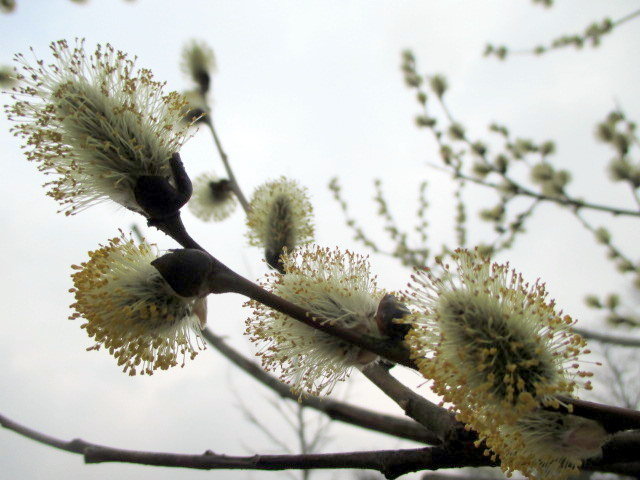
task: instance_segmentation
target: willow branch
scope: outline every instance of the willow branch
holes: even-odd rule
[[[404,385],[392,376],[387,369],[377,363],[364,369],[362,373],[383,392],[403,409],[407,415],[426,427],[430,431],[434,433],[441,442],[447,445],[454,440],[455,432],[459,433],[464,430],[464,425],[456,421],[453,415],[445,409],[427,400]]]
[[[217,270],[210,278],[209,284],[211,293],[233,292],[238,293],[286,315],[311,327],[338,338],[376,354],[393,362],[415,369],[415,365],[409,356],[408,350],[399,342],[393,342],[389,340],[383,340],[348,329],[341,328],[321,316],[308,311],[272,293],[220,264],[225,270]]]
[[[390,480],[410,472],[424,470],[437,470],[443,468],[494,466],[482,453],[481,449],[450,449],[435,447],[412,449],[301,455],[259,455],[240,457],[216,454],[210,451],[197,455],[136,451],[113,448],[96,444],[80,439],[66,441],[42,433],[22,425],[0,414],[0,425],[20,435],[51,447],[84,456],[85,463],[117,462],[161,466],[211,470],[216,469],[282,470],[297,469],[341,469],[345,468],[378,470]],[[637,461],[637,452],[640,447],[640,431],[616,434],[604,445],[602,458],[587,461],[584,466],[585,470],[639,475],[640,465]]]
[[[359,347],[372,352],[386,359],[413,369],[417,369],[406,348],[401,341],[382,340],[334,325],[326,319],[318,315],[308,311],[268,291],[230,269],[209,254],[210,264],[206,286],[209,293],[238,293],[284,314],[309,326]],[[577,409],[574,414],[594,419],[601,422],[610,422],[604,425],[607,430],[611,432],[622,430],[627,421],[627,428],[640,428],[640,412],[569,398],[563,398],[564,403],[568,405],[573,404]]]
[[[411,472],[422,470],[433,470],[458,467],[467,460],[459,455],[436,447],[405,450],[390,450],[320,454],[272,455],[234,456],[220,455],[209,451],[201,455],[193,455],[136,451],[101,447],[88,447],[84,453],[86,463],[120,462],[141,464],[145,465],[178,467],[208,470],[220,469],[263,470],[320,469],[364,469],[377,470],[388,479],[394,479]],[[473,466],[488,465],[486,457],[479,457],[471,460]]]
[[[188,233],[183,223],[179,211],[175,216],[167,217],[160,219],[152,219],[148,220],[148,225],[156,228],[164,233],[173,239],[185,248],[196,249],[205,252],[207,251],[197,243]]]
[[[265,371],[256,364],[229,346],[224,340],[209,329],[204,329],[202,334],[206,341],[221,354],[252,377],[278,394],[280,397],[298,401],[305,406],[322,412],[332,419],[340,421],[366,429],[406,439],[428,444],[436,444],[440,442],[438,437],[421,425],[413,421],[390,415],[382,414],[353,405],[328,398],[320,398],[312,396],[299,397],[291,392],[290,387]]]
[[[598,422],[604,427],[606,431],[611,433],[634,429],[640,429],[640,411],[597,403],[573,398],[559,397],[561,401],[571,406],[573,414],[594,420]]]
[[[229,179],[230,185],[233,191],[246,214],[249,212],[250,208],[249,204],[241,189],[232,169],[227,155],[223,148],[220,140],[210,115],[204,118],[203,122],[207,125],[211,132],[217,149]]]
[[[568,197],[558,197],[545,195],[536,192],[527,188],[508,177],[504,177],[513,184],[513,193],[530,197],[542,201],[550,202],[565,206],[570,206],[578,209],[582,208],[605,212],[617,216],[625,216],[640,217],[640,211],[615,207],[583,201]],[[469,181],[479,185],[497,190],[501,187],[495,183],[464,174],[458,170],[453,171],[447,168],[432,164],[428,165],[434,168],[450,173],[453,177]]]
[[[0,414],[0,425],[5,428],[15,432],[20,435],[46,445],[62,450],[78,454],[83,454],[84,450],[90,446],[95,447],[100,447],[100,445],[86,442],[80,439],[74,439],[70,441],[65,441],[45,434],[20,424]]]
[[[436,447],[428,448],[320,454],[231,456],[218,454],[208,451],[203,454],[195,455],[128,450],[103,446],[79,439],[67,441],[52,437],[29,428],[0,415],[0,425],[30,439],[55,448],[84,456],[85,463],[119,462],[158,466],[211,470],[220,469],[267,470],[317,469],[369,469],[379,471],[389,479],[393,479],[410,472],[421,470],[486,465],[487,461],[486,456],[468,457]]]

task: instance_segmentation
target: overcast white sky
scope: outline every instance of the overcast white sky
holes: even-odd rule
[[[216,51],[220,71],[214,79],[215,116],[223,142],[246,193],[264,181],[285,174],[308,186],[316,210],[318,243],[366,252],[353,242],[326,187],[331,176],[339,176],[351,206],[374,237],[383,235],[371,199],[373,178],[383,177],[393,211],[400,220],[411,221],[418,183],[429,179],[434,244],[451,240],[452,197],[447,176],[426,167],[426,162],[438,162],[437,151],[427,133],[412,126],[417,106],[398,69],[403,48],[414,49],[421,72],[441,72],[450,79],[449,105],[475,138],[486,137],[486,126],[494,120],[508,125],[514,134],[539,140],[557,140],[556,165],[575,171],[571,192],[601,202],[631,206],[628,192],[610,187],[603,171],[611,153],[593,140],[593,126],[619,102],[632,118],[640,119],[640,65],[635,57],[640,47],[638,22],[624,25],[595,50],[557,52],[541,58],[515,57],[505,63],[481,58],[487,40],[519,47],[533,46],[608,15],[615,19],[639,7],[638,0],[561,0],[549,11],[524,0],[269,1],[139,0],[133,3],[116,0],[94,0],[84,7],[65,0],[19,0],[16,13],[0,16],[0,63],[9,63],[12,55],[33,46],[40,57],[47,57],[49,41],[85,37],[89,46],[104,41],[139,57],[139,65],[150,68],[174,90],[188,86],[178,69],[182,45],[193,37],[206,40]],[[207,449],[226,454],[271,453],[277,451],[261,433],[244,422],[228,383],[283,437],[292,440],[275,414],[261,404],[269,395],[212,351],[205,351],[186,367],[145,378],[124,376],[105,352],[84,352],[91,343],[75,322],[68,322],[70,265],[85,260],[86,252],[141,219],[106,203],[69,219],[55,213],[57,205],[44,195],[42,176],[24,160],[17,140],[8,134],[10,126],[3,113],[0,117],[1,186],[0,219],[5,234],[0,256],[4,321],[0,341],[0,413],[52,435],[132,449],[198,453]],[[501,255],[531,279],[542,277],[564,311],[593,325],[593,314],[582,306],[585,292],[606,292],[621,283],[598,249],[571,216],[545,205],[530,224],[530,233],[507,255]],[[282,478],[282,473],[203,472],[120,465],[83,465],[80,457],[41,446],[7,431],[0,431],[0,477],[31,479],[57,478],[102,479]],[[223,224],[203,224],[185,212],[185,219],[196,238],[229,266],[254,279],[264,273],[259,251],[246,246],[241,213]],[[209,323],[241,350],[252,351],[242,334],[245,315],[240,297],[228,296],[209,298]],[[399,441],[336,425],[328,452],[399,447]],[[192,177],[209,168],[222,171],[207,134],[203,130],[181,152]],[[609,225],[621,244],[637,259],[638,228],[631,223],[594,214],[592,221]],[[382,287],[402,289],[410,273],[386,258],[371,257]],[[350,400],[374,408],[395,409],[361,380],[352,387]],[[483,192],[469,188],[467,199],[474,205],[492,202]],[[175,245],[155,231],[147,236],[165,249]],[[403,376],[414,387],[421,382],[415,374]],[[489,239],[484,225],[473,240]],[[350,478],[344,471],[322,478]]]

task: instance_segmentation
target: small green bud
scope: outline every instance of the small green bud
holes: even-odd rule
[[[433,91],[438,97],[442,97],[448,88],[448,84],[446,79],[443,75],[437,74],[430,78],[430,86]]]
[[[408,49],[404,49],[402,53],[402,57],[404,62],[408,62],[413,63],[415,62],[415,57],[412,51]]]
[[[545,53],[546,52],[546,48],[544,46],[540,45],[535,47],[533,52],[534,52],[535,55],[541,55]]]
[[[627,180],[631,177],[632,171],[632,166],[629,161],[623,158],[615,158],[609,163],[608,168],[610,176],[613,181],[620,181]]]
[[[5,13],[10,13],[14,11],[16,7],[16,3],[15,0],[0,0],[0,12]]]
[[[596,127],[595,135],[597,139],[605,143],[608,143],[612,141],[614,136],[615,130],[614,126],[608,122],[598,123]]]
[[[621,273],[625,273],[630,272],[635,270],[635,267],[632,262],[631,262],[627,260],[620,260],[617,265],[617,268]]]
[[[602,305],[600,301],[597,296],[593,295],[589,295],[585,297],[585,302],[588,307],[597,309],[601,309]]]
[[[443,145],[440,149],[440,155],[443,160],[444,164],[450,165],[453,153],[451,149],[448,145]]]
[[[486,154],[487,150],[487,146],[481,142],[479,141],[474,143],[473,143],[471,147],[474,153],[475,153],[480,156],[484,156]]]
[[[541,184],[541,191],[544,196],[551,197],[558,197],[564,195],[564,190],[562,185],[560,185],[553,181],[548,181]]]
[[[485,258],[489,258],[493,255],[494,251],[494,246],[485,244],[481,244],[476,247],[477,252],[480,256]]]
[[[530,173],[532,181],[537,184],[540,184],[551,181],[553,178],[555,173],[553,168],[549,163],[542,162],[533,166]]]
[[[499,184],[498,187],[499,191],[507,195],[514,195],[518,193],[518,189],[517,185],[512,182],[508,180],[505,180]]]
[[[495,167],[497,171],[504,174],[507,170],[509,162],[509,160],[505,155],[501,154],[500,154],[495,157],[494,162]]]
[[[514,148],[518,151],[522,153],[536,152],[538,149],[536,145],[529,139],[518,138],[516,140]]]
[[[596,241],[601,244],[609,244],[611,240],[611,237],[610,233],[607,229],[603,227],[599,227],[595,232]]]
[[[547,141],[540,145],[540,153],[543,155],[550,155],[554,153],[555,153],[556,149],[555,144],[553,141]]]
[[[489,130],[494,132],[499,133],[506,137],[508,137],[509,133],[508,129],[504,126],[496,123],[492,123],[489,127]]]
[[[486,221],[497,222],[501,221],[504,217],[505,209],[503,204],[499,204],[494,207],[490,209],[484,209],[479,212],[480,218]]]
[[[3,88],[7,89],[11,88],[17,84],[16,74],[10,66],[0,65],[0,88]]]
[[[620,303],[620,299],[619,295],[615,294],[609,294],[606,299],[606,307],[610,310],[614,310],[618,307]]]
[[[415,117],[416,126],[421,127],[432,127],[436,124],[436,120],[435,118],[422,115]]]
[[[473,163],[472,167],[472,171],[474,175],[480,178],[483,178],[487,176],[492,170],[491,166],[486,164],[486,163],[479,161],[477,161]]]
[[[405,77],[405,82],[407,86],[416,88],[420,86],[422,82],[422,78],[419,76],[415,74],[406,74]]]
[[[417,100],[423,105],[425,105],[427,101],[427,94],[424,92],[421,91],[417,93]]]
[[[612,142],[620,155],[626,155],[628,152],[630,144],[629,139],[626,134],[619,133],[615,133]]]
[[[555,173],[553,177],[553,183],[557,186],[562,189],[569,183],[571,179],[571,175],[569,171],[565,170],[560,170],[556,172]]]
[[[640,166],[633,166],[629,175],[629,180],[636,189],[640,187]]]
[[[607,118],[607,122],[614,124],[624,119],[623,115],[618,111],[613,111],[608,114]]]
[[[451,138],[455,140],[463,140],[465,137],[465,131],[463,126],[457,123],[453,123],[449,128],[448,132]]]

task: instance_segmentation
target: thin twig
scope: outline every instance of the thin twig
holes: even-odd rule
[[[513,193],[530,197],[541,201],[545,201],[573,207],[577,209],[583,208],[605,212],[617,216],[627,216],[640,217],[640,211],[626,209],[588,202],[567,197],[563,197],[547,196],[529,189],[514,181],[509,179],[513,186]],[[501,187],[498,184],[474,177],[463,173],[459,171],[452,171],[447,168],[432,164],[428,165],[434,168],[450,173],[452,177],[470,181],[479,185],[497,190]]]
[[[204,118],[203,122],[207,125],[211,132],[218,152],[220,156],[227,174],[232,189],[239,201],[245,213],[249,212],[250,208],[249,204],[233,172],[227,155],[223,148],[210,114]]]
[[[607,242],[606,245],[613,258],[618,258],[632,264],[634,263],[631,259],[615,246],[611,242]],[[582,216],[578,210],[574,210],[574,215],[583,226],[586,229],[590,232],[597,238],[598,235],[597,230],[594,226],[585,219],[583,215]]]

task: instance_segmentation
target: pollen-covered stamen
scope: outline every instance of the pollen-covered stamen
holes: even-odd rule
[[[83,40],[71,48],[63,39],[50,45],[55,62],[47,65],[39,59],[32,64],[19,54],[15,59],[20,65],[18,79],[21,83],[12,97],[16,102],[6,107],[8,117],[17,123],[12,130],[25,141],[27,158],[38,163],[38,169],[54,178],[45,185],[49,188],[48,194],[58,202],[67,214],[75,213],[103,200],[110,199],[132,210],[141,211],[133,191],[138,179],[145,176],[173,179],[169,160],[181,147],[188,135],[188,125],[180,123],[186,100],[176,92],[164,93],[164,83],[156,82],[148,69],[136,69],[133,60],[109,45],[97,47],[92,54],[85,52]]]
[[[70,319],[84,318],[86,322],[81,326],[97,343],[88,350],[96,350],[104,346],[129,374],[151,374],[158,369],[164,370],[184,362],[187,357],[194,358],[204,347],[199,331],[206,309],[204,298],[179,296],[168,284],[151,264],[157,257],[151,246],[144,242],[139,245],[123,236],[109,240],[107,245],[89,253],[89,261],[73,267],[76,272],[72,274],[74,285],[75,303],[70,306],[75,310]]]
[[[278,295],[336,326],[366,335],[381,337],[375,318],[377,306],[384,293],[377,290],[366,259],[348,252],[344,254],[338,251],[308,246],[283,255],[284,274],[274,273],[268,276],[267,287]],[[352,367],[361,368],[376,360],[376,355],[304,324],[251,300],[250,304],[254,309],[254,315],[247,320],[247,332],[260,347],[258,353],[265,368],[280,372],[282,380],[289,383],[296,392],[317,394],[330,393],[338,381],[346,379]]]
[[[529,478],[549,480],[562,480],[579,473],[579,469],[585,459],[601,454],[601,447],[609,436],[598,422],[577,416],[539,410],[524,416],[514,424],[501,427],[499,433],[487,440],[487,444],[493,449],[501,452],[501,461],[515,467]]]
[[[509,443],[501,440],[503,427],[516,424],[520,419],[541,407],[558,408],[561,404],[557,397],[570,396],[579,385],[590,389],[588,378],[592,373],[580,371],[579,356],[588,352],[584,340],[570,330],[575,321],[556,310],[554,302],[548,300],[544,284],[537,282],[529,284],[507,265],[493,264],[476,252],[459,250],[452,256],[456,270],[445,264],[438,276],[427,270],[417,272],[403,301],[411,307],[413,313],[404,320],[412,327],[405,339],[413,359],[425,377],[433,379],[433,389],[456,412],[457,418],[478,432],[480,445],[485,440],[491,449],[487,455],[500,456],[504,470],[520,469],[520,465],[511,461],[518,456],[509,456]]]
[[[541,347],[546,341],[544,337],[538,338],[532,337],[530,331],[509,324],[508,315],[518,315],[523,313],[508,309],[495,298],[479,297],[468,291],[458,291],[453,294],[440,296],[437,313],[439,317],[444,341],[451,345],[459,345],[458,359],[470,373],[467,378],[470,388],[484,388],[498,399],[511,403],[516,403],[520,393],[527,392],[534,396],[547,385],[558,380],[557,365],[550,351]],[[489,379],[485,373],[489,371],[492,375]]]

